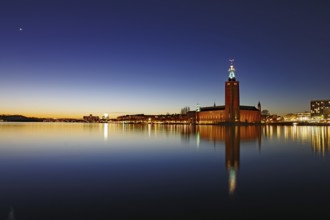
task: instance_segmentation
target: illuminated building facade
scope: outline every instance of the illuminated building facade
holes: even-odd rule
[[[312,100],[311,103],[311,117],[319,117],[328,118],[330,115],[330,100]]]
[[[260,123],[261,119],[261,106],[259,101],[258,108],[251,106],[241,106],[240,102],[239,81],[236,80],[234,64],[232,59],[231,64],[229,70],[228,69],[229,75],[228,79],[225,83],[225,106],[216,106],[216,105],[209,107],[197,107],[196,114],[196,123],[203,124],[233,123]]]

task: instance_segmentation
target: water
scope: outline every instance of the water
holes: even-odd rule
[[[280,126],[253,126],[231,127],[209,126],[167,125],[136,125],[61,123],[2,123],[0,125],[0,220],[5,219],[23,220],[28,219],[80,219],[241,219],[252,218],[268,219],[272,217],[284,218],[290,215],[294,217],[317,217],[328,213],[330,202],[330,164],[329,159],[330,127]]]

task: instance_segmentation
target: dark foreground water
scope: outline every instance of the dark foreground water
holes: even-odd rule
[[[231,127],[211,126],[147,125],[87,124],[67,123],[0,123],[0,220],[51,219],[65,220],[70,219],[238,219],[287,219],[287,217],[317,217],[329,214],[330,207],[330,163],[329,159],[330,127],[274,126],[256,126]]]

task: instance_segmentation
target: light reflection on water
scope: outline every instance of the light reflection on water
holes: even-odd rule
[[[309,144],[312,148],[315,153],[323,157],[327,157],[329,154],[330,141],[329,137],[330,131],[330,126],[266,126],[262,128],[264,137],[272,140],[274,139],[286,141],[293,141],[304,144]]]
[[[290,210],[318,211],[328,208],[330,193],[328,189],[330,165],[328,157],[330,127],[284,126],[214,126],[114,124],[54,123],[0,123],[0,219],[82,219],[93,218],[97,212],[97,219],[124,219],[128,218],[173,219],[202,219],[244,216],[249,213],[255,216],[261,208],[271,213],[275,210],[278,214]]]

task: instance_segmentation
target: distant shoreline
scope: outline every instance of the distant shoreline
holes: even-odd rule
[[[30,119],[16,120],[1,120],[0,118],[0,123],[13,123],[17,122],[30,123],[36,122],[41,123],[74,123],[95,124],[105,124],[103,123],[112,124],[122,124],[143,125],[150,125],[148,124],[155,125],[180,125],[201,126],[253,126],[330,126],[330,123],[317,123],[299,122],[293,123],[295,122],[283,122],[261,123],[233,123],[203,124],[184,123],[176,122],[155,123],[133,122],[122,122],[118,121],[114,122],[115,121],[101,122],[86,122],[82,120],[55,121],[53,122],[49,121],[45,121],[37,119],[38,120],[32,120],[35,118],[28,118]]]
[[[171,125],[204,125],[227,126],[263,126],[267,125],[282,126],[330,126],[330,123],[324,122],[272,122],[250,123],[244,122],[232,123],[228,122],[210,123],[203,124],[187,122],[187,121],[174,120],[158,121],[134,121],[108,120],[101,120],[94,122],[89,122],[82,119],[66,118],[52,119],[46,118],[28,117],[21,115],[0,115],[0,122],[37,122],[54,123],[58,122],[63,123],[97,123],[130,124],[148,124]]]

